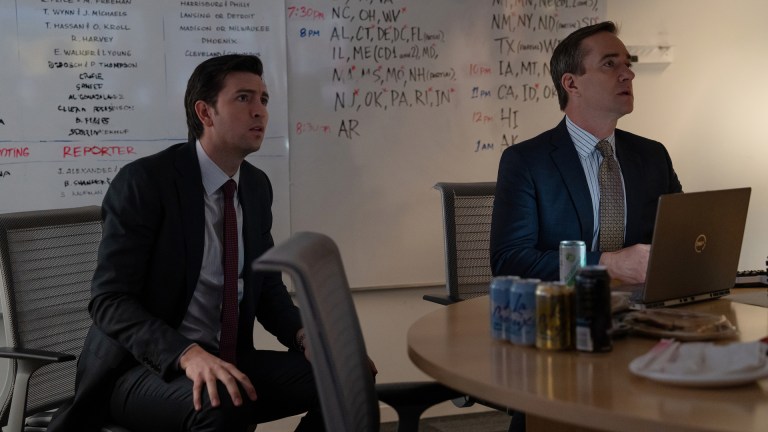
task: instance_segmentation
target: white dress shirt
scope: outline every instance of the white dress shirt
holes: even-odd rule
[[[196,288],[185,316],[178,330],[182,334],[206,348],[217,350],[219,341],[221,308],[224,276],[223,271],[223,211],[224,199],[222,185],[230,179],[206,154],[198,140],[196,146],[204,190],[205,231],[203,260]],[[242,237],[243,215],[237,192],[234,197],[239,235],[238,244],[238,302],[243,299],[243,287],[242,271],[244,263],[243,241]],[[239,185],[239,169],[232,178]]]

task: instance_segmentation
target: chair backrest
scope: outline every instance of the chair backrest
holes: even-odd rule
[[[79,355],[91,320],[87,310],[92,277],[95,269],[101,233],[100,206],[14,213],[0,215],[0,294],[7,347],[37,349]],[[74,395],[75,361],[45,365],[30,376],[26,413],[30,414],[55,407]],[[0,421],[7,422],[12,392],[12,386],[0,409]],[[8,378],[11,386],[17,369],[16,362],[12,360]]]
[[[253,263],[253,269],[257,271],[284,271],[292,277],[310,350],[310,357],[318,390],[327,431],[352,432],[378,431],[379,425],[379,409],[375,387],[361,330],[338,248],[332,239],[319,233],[300,232],[268,251]]]
[[[447,290],[449,298],[454,301],[463,300],[487,294],[492,276],[490,264],[490,227],[496,186],[496,182],[454,183],[440,182],[433,187],[440,191],[442,197]]]

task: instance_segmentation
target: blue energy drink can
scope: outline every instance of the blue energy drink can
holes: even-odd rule
[[[505,323],[509,318],[509,296],[512,285],[518,278],[514,276],[499,276],[493,278],[490,284],[489,290],[490,304],[490,325],[492,338],[496,340],[505,340],[504,329]]]
[[[511,287],[509,297],[509,318],[505,323],[504,330],[505,338],[514,344],[531,346],[535,344],[536,338],[536,288],[540,280],[538,279],[519,279],[514,281]]]

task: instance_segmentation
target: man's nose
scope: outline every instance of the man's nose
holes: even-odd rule
[[[628,66],[625,66],[623,72],[622,70],[621,79],[622,81],[626,80],[630,80],[630,81],[634,79],[635,75],[634,71]]]
[[[252,115],[255,117],[261,117],[265,116],[267,112],[267,108],[265,104],[259,101],[255,103],[253,108],[252,109]]]

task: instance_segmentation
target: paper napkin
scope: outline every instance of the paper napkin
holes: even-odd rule
[[[710,342],[693,342],[683,343],[670,339],[663,339],[647,353],[637,359],[637,371],[665,373],[672,375],[696,375],[729,374],[747,372],[764,368],[768,362],[768,344],[759,341],[734,343],[723,345],[716,345]]]

